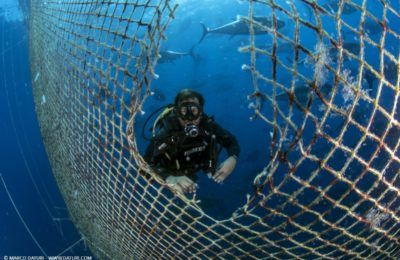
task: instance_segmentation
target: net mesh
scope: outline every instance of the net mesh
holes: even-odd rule
[[[250,54],[250,62],[242,68],[251,72],[253,89],[249,96],[255,119],[264,121],[270,128],[270,160],[254,180],[254,193],[247,195],[247,202],[227,220],[216,220],[202,211],[195,199],[171,192],[143,160],[136,145],[135,116],[141,113],[143,104],[151,91],[150,81],[158,76],[153,72],[157,62],[160,43],[165,37],[165,31],[177,7],[168,0],[87,0],[83,1],[61,0],[51,1],[31,0],[30,49],[34,97],[42,134],[53,171],[74,222],[95,256],[104,259],[205,258],[321,258],[353,257],[358,258],[398,258],[400,254],[400,203],[399,146],[400,142],[399,105],[399,30],[392,25],[399,24],[400,17],[396,5],[384,0],[374,2],[381,7],[381,17],[372,14],[367,1],[337,1],[337,6],[322,4],[316,1],[300,1],[310,11],[306,19],[294,1],[248,1],[250,15],[244,18],[249,24],[249,44],[239,50]],[[272,35],[272,45],[267,47],[256,35],[261,29]],[[272,18],[270,27],[254,17],[260,11]],[[283,19],[294,32],[285,34],[279,30],[279,19]],[[348,12],[360,17],[356,25],[345,19]],[[290,59],[280,53],[288,45],[291,52]],[[353,37],[354,45],[346,45],[345,37]],[[388,41],[395,42],[395,49],[388,47]],[[350,70],[348,63],[356,65]]]

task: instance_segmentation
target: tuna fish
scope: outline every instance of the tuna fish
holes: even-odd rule
[[[310,92],[313,91],[309,85],[305,84],[304,85],[295,87],[293,95],[295,96],[298,101],[304,105],[307,102]],[[319,90],[324,97],[327,97],[332,90],[332,85],[328,84],[324,84]],[[289,101],[290,99],[290,95],[286,92],[281,92],[276,95],[276,100],[279,101]]]
[[[397,80],[400,75],[399,65],[392,61],[393,60],[388,60],[385,62],[384,69],[384,75],[386,79],[394,84],[396,84]]]
[[[249,22],[247,17],[237,16],[236,20],[232,22],[213,29],[208,28],[205,24],[201,23],[203,29],[203,33],[199,41],[199,44],[209,33],[220,34],[225,34],[233,36],[240,35],[249,35]],[[273,29],[273,20],[269,17],[254,17],[253,19],[259,23],[263,25],[258,27],[255,23],[254,30],[254,34],[266,34],[270,31],[263,27],[267,27]],[[285,26],[285,22],[277,19],[277,29],[281,29]]]
[[[276,47],[276,51],[279,53],[292,53],[295,49],[295,47],[293,43],[289,42],[286,42],[282,43],[278,43]],[[267,48],[271,50],[272,50],[272,45],[267,45]]]
[[[189,56],[194,60],[196,59],[193,51],[194,47],[194,45],[190,50],[189,52],[178,52],[170,50],[160,51],[160,53],[159,53],[161,57],[159,58],[158,63],[169,63],[173,62],[178,59],[185,56]]]
[[[331,2],[324,5],[322,7],[329,10],[332,13],[336,13],[339,9],[339,1],[337,0],[333,0],[335,1],[331,1]],[[345,2],[343,6],[342,13],[347,15],[355,12],[358,10],[355,6],[348,4]]]
[[[343,45],[343,49],[344,49],[353,54],[357,56],[359,55],[360,51],[360,45],[359,43],[349,42],[344,42]],[[337,59],[338,51],[336,48],[331,48],[329,51],[330,55],[332,59]],[[346,61],[350,58],[349,57],[347,54],[343,54],[344,61]]]

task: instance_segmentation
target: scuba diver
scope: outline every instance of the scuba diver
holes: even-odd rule
[[[196,180],[196,173],[201,170],[218,183],[222,183],[232,172],[235,168],[240,150],[239,145],[235,137],[229,132],[214,122],[213,118],[206,115],[203,110],[204,102],[203,96],[198,92],[188,89],[183,89],[176,96],[174,104],[166,106],[164,110],[155,121],[153,128],[153,136],[147,149],[144,158],[158,175],[163,178],[169,187],[178,192],[185,193],[191,193],[195,192],[197,187]],[[228,158],[217,167],[218,157],[222,147],[226,149]]]

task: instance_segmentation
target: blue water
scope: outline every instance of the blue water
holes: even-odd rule
[[[223,185],[214,182],[201,173],[197,174],[199,188],[197,194],[205,211],[217,219],[223,219],[231,216],[234,210],[245,202],[245,195],[252,192],[252,180],[264,167],[269,155],[268,150],[269,136],[265,135],[266,127],[264,122],[248,120],[254,114],[248,107],[247,95],[252,94],[251,75],[242,71],[241,65],[249,62],[249,55],[238,53],[237,49],[247,43],[247,36],[209,35],[198,45],[202,32],[200,22],[211,28],[236,20],[237,14],[246,15],[248,11],[248,5],[233,4],[229,1],[206,1],[203,6],[194,1],[178,1],[180,5],[177,10],[174,19],[167,30],[167,41],[162,44],[161,49],[183,52],[187,52],[194,46],[195,59],[187,56],[173,62],[159,64],[156,69],[159,79],[152,82],[154,89],[162,91],[165,96],[165,101],[159,101],[151,96],[145,104],[145,117],[156,108],[162,105],[172,103],[177,92],[184,88],[191,88],[202,93],[205,99],[205,113],[214,117],[216,122],[229,131],[236,137],[240,145],[241,151],[240,158],[235,170],[230,177],[225,180]],[[144,152],[147,144],[143,139],[138,139],[139,148]],[[224,150],[220,157],[220,162],[227,157]],[[141,119],[139,115],[138,131],[141,127]]]
[[[27,26],[25,22],[7,21],[0,15],[0,146],[0,170],[12,198],[28,228],[47,255],[56,256],[74,243],[79,240],[80,236],[71,221],[67,220],[53,221],[54,218],[69,219],[68,212],[54,179],[40,134],[33,101],[29,63]],[[0,257],[7,256],[28,256],[43,255],[43,253],[35,243],[22,223],[9,198],[3,185],[0,180]],[[63,255],[71,255],[90,256],[83,243],[79,244]]]
[[[273,129],[260,120],[250,121],[253,112],[248,106],[247,95],[252,94],[251,74],[241,71],[241,65],[249,63],[249,55],[238,53],[237,48],[247,44],[248,36],[207,36],[201,44],[196,44],[201,36],[200,21],[212,28],[234,20],[237,14],[246,15],[248,11],[248,6],[235,1],[205,1],[203,5],[198,5],[197,1],[180,1],[181,5],[167,32],[167,41],[162,44],[162,49],[184,52],[195,46],[194,50],[197,60],[187,56],[172,63],[159,64],[156,69],[159,79],[154,81],[152,86],[157,95],[149,98],[144,107],[145,115],[138,118],[137,129],[140,129],[146,117],[158,107],[171,103],[177,91],[183,88],[191,87],[202,93],[206,99],[205,112],[210,115],[214,115],[217,122],[236,136],[241,146],[241,153],[236,169],[223,185],[217,184],[208,179],[200,174],[198,196],[206,212],[218,219],[229,217],[236,208],[245,202],[245,194],[252,194],[252,180],[266,165],[269,160],[270,131]],[[0,170],[18,210],[32,233],[48,255],[57,255],[81,237],[69,220],[54,221],[54,218],[68,219],[68,213],[51,172],[45,149],[42,142],[34,108],[29,67],[28,41],[27,26],[25,22],[7,21],[0,15],[0,139],[1,149]],[[2,184],[0,182],[0,255],[43,255],[27,231],[16,212]],[[82,242],[64,255],[91,255]],[[316,44],[309,37],[313,34],[302,27],[302,42],[310,49]],[[387,48],[397,58],[399,51],[395,39],[388,39]],[[365,59],[375,66],[380,66],[371,49]],[[351,24],[357,24],[360,17],[348,15],[344,19]],[[147,142],[139,137],[138,142],[141,151],[145,150]],[[300,13],[306,18],[308,10],[300,5]],[[379,13],[380,8],[374,8],[374,1],[368,1],[370,8]],[[260,36],[258,40],[272,41],[270,36]],[[293,28],[284,28],[285,33],[293,35]],[[325,20],[327,28],[334,28]],[[387,93],[388,99],[393,98],[393,94]],[[284,79],[286,75],[283,72],[279,79]],[[338,165],[345,159],[337,159]],[[322,181],[316,185],[324,185]]]

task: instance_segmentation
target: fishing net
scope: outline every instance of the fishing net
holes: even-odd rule
[[[364,258],[399,258],[400,252],[399,104],[399,26],[398,6],[387,1],[372,1],[381,8],[379,17],[369,8],[370,1],[337,1],[337,5],[325,5],[317,1],[248,1],[249,15],[243,18],[249,23],[249,45],[238,50],[250,54],[249,64],[243,65],[244,73],[251,73],[253,80],[249,84],[249,103],[254,112],[253,120],[263,120],[270,130],[264,133],[270,141],[270,159],[253,181],[254,191],[247,196],[247,201],[226,220],[215,220],[199,207],[196,199],[173,193],[151,170],[139,153],[136,143],[135,120],[151,90],[151,80],[158,77],[154,71],[161,41],[177,7],[167,0],[82,0],[32,0],[30,19],[30,50],[34,97],[43,138],[53,171],[74,222],[95,256],[102,259],[207,258],[334,258],[341,257]],[[256,11],[268,15],[272,21],[268,26],[256,19]],[[261,30],[269,32],[272,42],[270,46],[256,35]],[[292,31],[283,33],[278,27],[281,18]],[[283,46],[289,46],[292,54],[282,56],[279,50]],[[309,12],[306,16],[297,9],[300,2]],[[356,23],[347,19],[350,14],[358,19]],[[349,38],[357,45],[345,45]],[[391,49],[389,42],[395,43]]]

